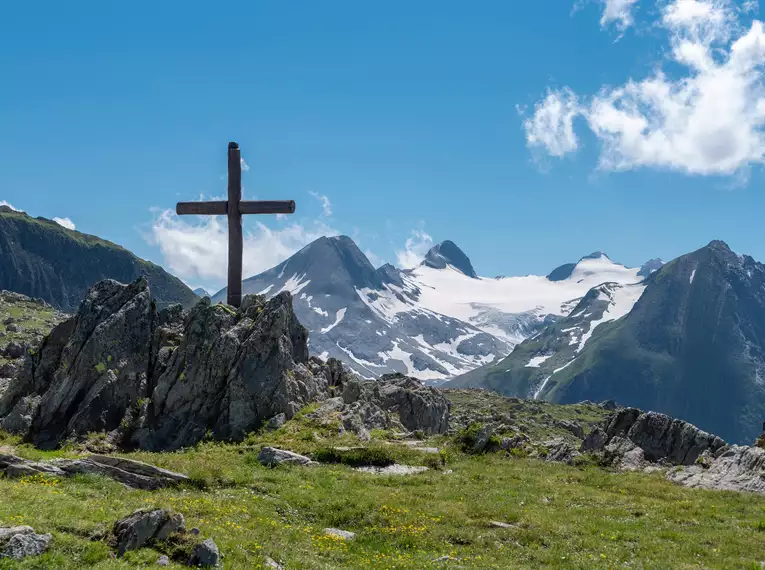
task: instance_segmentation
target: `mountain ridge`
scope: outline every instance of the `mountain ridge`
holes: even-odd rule
[[[139,258],[123,247],[98,237],[65,228],[53,221],[40,217],[34,218],[23,212],[16,211],[6,206],[0,206],[0,267],[4,268],[0,275],[0,288],[41,299],[66,312],[75,312],[88,288],[102,279],[109,278],[128,283],[144,274],[151,283],[157,305],[163,307],[178,302],[188,307],[198,299],[184,283],[159,266]]]

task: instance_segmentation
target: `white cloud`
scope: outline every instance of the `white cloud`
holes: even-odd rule
[[[15,211],[20,212],[22,211],[18,209],[8,202],[4,200],[0,200],[0,206],[5,206]]]
[[[241,168],[243,172],[248,172],[250,169],[249,165],[248,165],[243,157],[240,157],[241,167]]]
[[[659,68],[644,78],[631,79],[619,87],[604,86],[598,93],[586,98],[578,97],[568,89],[550,93],[536,107],[534,117],[523,122],[529,147],[542,147],[552,156],[559,157],[578,149],[576,134],[568,128],[577,114],[583,118],[601,143],[599,166],[602,170],[623,171],[642,167],[668,169],[698,175],[732,175],[762,162],[765,157],[765,94],[763,68],[765,64],[765,33],[762,22],[756,20],[746,29],[739,20],[748,7],[741,9],[728,0],[671,0],[663,5],[659,25],[667,31],[670,48],[670,62],[682,71],[671,76]]]
[[[603,13],[600,22],[601,26],[605,28],[610,24],[615,24],[618,29],[623,31],[633,24],[633,20],[632,11],[638,0],[601,0],[603,7]]]
[[[322,204],[323,212],[324,217],[328,217],[332,215],[331,203],[329,199],[326,195],[320,195],[314,191],[309,191],[309,194],[318,200]]]
[[[573,120],[580,112],[577,97],[569,88],[556,91],[549,91],[546,98],[536,104],[533,115],[524,121],[527,143],[531,147],[542,147],[552,156],[561,157],[567,153],[574,151],[578,148],[578,140],[573,129]]]
[[[407,269],[415,267],[421,263],[425,255],[434,244],[432,237],[422,230],[412,230],[411,235],[406,241],[404,249],[396,251],[397,266],[403,269]]]
[[[157,213],[147,240],[160,248],[166,265],[173,273],[188,283],[204,283],[210,287],[223,287],[227,274],[228,238],[226,219],[218,216],[204,217],[195,222],[187,221],[177,216],[169,209]],[[245,278],[258,274],[278,264],[306,245],[322,236],[338,235],[337,231],[318,220],[305,225],[296,223],[274,230],[260,222],[256,222],[254,231],[245,233],[244,240],[243,274]]]
[[[75,230],[75,225],[72,220],[67,217],[63,218],[55,217],[54,216],[53,221],[65,228],[71,230]]]

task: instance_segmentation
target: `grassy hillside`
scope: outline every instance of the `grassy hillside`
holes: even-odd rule
[[[284,466],[272,469],[261,466],[255,458],[260,447],[267,444],[327,458],[329,447],[360,444],[349,436],[338,436],[334,426],[314,424],[302,414],[275,432],[253,435],[242,445],[205,444],[177,453],[134,453],[125,455],[192,475],[195,484],[156,492],[128,491],[116,483],[88,476],[61,480],[39,477],[18,480],[0,479],[0,526],[27,524],[55,536],[49,553],[20,562],[0,561],[0,568],[114,569],[152,567],[164,546],[129,553],[123,560],[114,559],[103,538],[114,521],[143,506],[167,507],[184,514],[188,528],[199,527],[203,536],[213,537],[224,555],[224,569],[264,568],[266,555],[290,569],[382,569],[501,568],[608,569],[625,567],[647,569],[756,569],[765,558],[765,497],[685,489],[666,481],[661,474],[615,473],[585,462],[576,467],[501,453],[470,455],[463,453],[453,437],[437,436],[422,443],[442,449],[440,454],[424,453],[384,432],[375,432],[364,453],[409,464],[431,466],[428,472],[410,476],[382,476],[359,472],[345,464],[323,464],[312,467]],[[600,420],[606,412],[595,406],[565,406],[515,400],[476,391],[449,391],[455,417],[468,421],[471,417],[508,415],[540,436],[559,419],[578,419],[584,426]],[[10,435],[0,435],[0,445],[30,459],[77,454],[77,450],[43,453],[22,445]],[[354,541],[335,540],[322,531],[329,526],[358,533]],[[492,520],[510,525],[503,528],[492,525]]]
[[[130,282],[145,274],[160,308],[176,302],[188,307],[199,299],[178,279],[151,262],[140,259],[124,248],[100,238],[67,229],[52,221],[35,217],[0,206],[0,288],[43,299],[52,305],[66,312],[75,312],[87,289],[99,280],[110,278],[123,282]]]

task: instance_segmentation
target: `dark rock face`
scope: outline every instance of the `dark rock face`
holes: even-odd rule
[[[447,240],[430,249],[426,255],[422,264],[436,269],[443,269],[450,265],[457,269],[466,275],[473,278],[477,278],[477,275],[468,257],[454,242]]]
[[[145,279],[126,285],[111,281],[100,282],[89,291],[77,314],[54,329],[35,354],[27,359],[0,399],[0,415],[6,428],[19,427],[26,440],[44,448],[54,448],[68,438],[104,431],[114,434],[125,444],[155,450],[175,449],[197,443],[209,432],[218,439],[236,440],[282,412],[289,418],[311,400],[324,398],[330,381],[337,374],[317,359],[308,359],[307,332],[294,315],[289,293],[282,293],[267,301],[261,296],[246,296],[238,312],[224,305],[212,306],[205,298],[187,313],[177,306],[157,312]]]
[[[649,461],[665,460],[675,465],[692,465],[705,450],[716,451],[726,445],[722,439],[706,432],[689,423],[654,412],[643,412],[635,408],[625,408],[615,413],[604,430],[609,440],[615,437],[625,437],[641,448]]]

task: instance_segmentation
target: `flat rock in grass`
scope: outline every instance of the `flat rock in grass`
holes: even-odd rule
[[[265,561],[265,567],[274,570],[284,570],[284,567],[280,564],[271,558],[266,556]]]
[[[46,474],[56,476],[67,476],[75,474],[93,474],[102,475],[115,480],[131,488],[146,490],[153,490],[183,482],[188,480],[187,476],[137,461],[111,456],[93,455],[85,459],[57,459],[46,462],[33,462],[8,454],[0,454],[0,471],[10,477],[19,477],[40,474]]]
[[[217,567],[220,559],[220,553],[216,544],[212,538],[209,538],[200,543],[195,547],[189,564],[192,566],[203,567]]]
[[[138,549],[146,545],[153,540],[165,540],[173,534],[185,530],[185,525],[183,515],[171,512],[164,509],[154,509],[152,510],[140,510],[135,512],[128,517],[116,522],[113,528],[114,539],[118,552],[118,556],[123,556],[126,551]]]
[[[343,539],[344,540],[353,540],[357,534],[352,532],[334,528],[325,528],[324,530],[325,534]]]
[[[414,466],[395,464],[394,464],[383,467],[373,466],[364,466],[355,468],[355,470],[362,472],[384,475],[411,475],[424,472],[429,470],[429,468],[424,466]]]
[[[501,528],[505,529],[509,528],[513,528],[515,525],[508,523],[497,521],[489,521],[489,526],[496,528]]]
[[[31,556],[37,556],[44,553],[48,548],[53,536],[49,534],[36,534],[32,528],[28,526],[18,526],[20,527],[0,528],[0,558],[8,558],[19,560]]]
[[[315,463],[307,457],[290,451],[271,447],[263,447],[259,453],[258,459],[261,464],[268,466],[273,466],[283,464],[292,464],[307,465]]]

